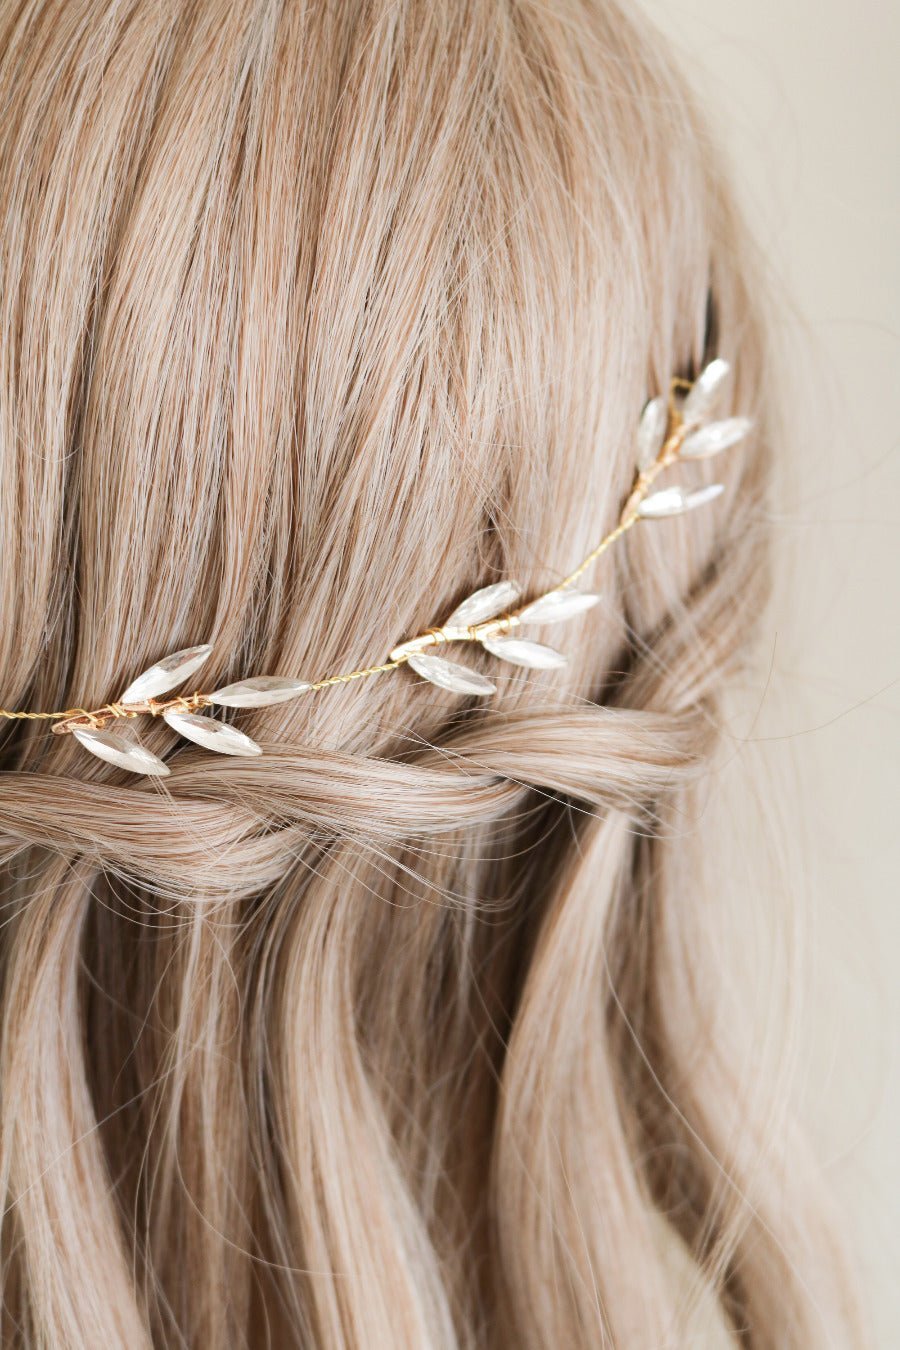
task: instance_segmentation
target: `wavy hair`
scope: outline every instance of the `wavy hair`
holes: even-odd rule
[[[38,724],[7,725],[0,740],[2,1313],[4,1344],[52,1347],[666,1347],[715,1337],[766,1348],[851,1343],[854,1318],[813,1170],[784,1118],[783,1100],[743,1057],[741,1015],[723,1011],[739,955],[709,941],[717,895],[704,884],[705,820],[724,696],[745,663],[768,586],[763,516],[779,393],[766,338],[765,290],[712,140],[662,42],[637,14],[608,0],[0,0],[0,690],[7,707],[97,706],[165,651],[210,640],[212,682],[264,669],[311,678],[375,660],[479,586],[510,576],[532,591],[570,570],[611,524],[632,481],[635,425],[644,399],[721,354],[737,373],[727,399],[755,416],[755,433],[723,463],[727,491],[713,509],[635,530],[596,571],[601,604],[570,627],[566,673],[504,669],[494,701],[476,706],[396,671],[242,717],[265,756],[234,761],[186,746],[155,722],[146,743],[172,763],[166,784],[130,778]]]

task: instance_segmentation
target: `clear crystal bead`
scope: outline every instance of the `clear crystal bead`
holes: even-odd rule
[[[749,417],[739,416],[710,423],[693,432],[684,439],[679,452],[681,457],[687,459],[698,459],[710,457],[734,445],[746,436],[752,426],[752,421]]]
[[[147,669],[133,681],[117,701],[126,705],[140,703],[167,693],[183,682],[204,663],[212,649],[209,643],[174,652]]]
[[[415,653],[408,658],[408,665],[423,678],[449,691],[464,694],[486,695],[495,692],[496,687],[490,680],[466,667],[429,654]]]
[[[597,604],[599,600],[599,595],[571,590],[562,589],[549,592],[528,605],[519,615],[520,623],[552,623],[566,620],[583,612]]]
[[[722,358],[715,358],[701,372],[686,395],[682,408],[682,417],[686,423],[696,423],[703,419],[711,410],[730,369],[729,363]]]
[[[163,761],[146,749],[135,739],[124,733],[117,733],[95,728],[73,728],[71,734],[88,750],[100,759],[135,773],[161,777],[169,775],[170,769]]]
[[[685,510],[686,494],[683,488],[676,486],[671,486],[649,495],[641,501],[637,508],[638,515],[643,518],[652,519],[681,514]]]
[[[696,508],[718,497],[724,490],[723,484],[713,484],[706,487],[693,490],[687,490],[680,486],[671,486],[649,496],[642,501],[636,510],[641,518],[654,519],[676,516]]]
[[[650,468],[656,461],[665,439],[668,423],[668,407],[666,397],[659,396],[650,400],[645,406],[640,419],[637,434],[637,465],[639,470],[643,471]]]
[[[548,669],[564,667],[567,663],[565,655],[547,646],[529,641],[502,636],[484,638],[481,645],[489,652],[495,656],[516,665],[537,669]]]
[[[478,590],[461,603],[444,622],[443,627],[472,627],[502,614],[516,604],[521,593],[518,584],[510,581],[502,581]]]
[[[686,510],[692,510],[707,504],[717,499],[725,490],[724,485],[720,483],[715,483],[693,490],[687,494]]]
[[[273,676],[249,677],[238,681],[214,692],[209,696],[211,703],[218,706],[242,708],[249,707],[264,707],[287,701],[298,696],[312,687],[310,683],[285,677]]]
[[[180,735],[204,748],[224,754],[238,756],[256,756],[262,753],[260,746],[250,738],[232,726],[205,715],[189,713],[171,708],[163,713],[164,720]]]

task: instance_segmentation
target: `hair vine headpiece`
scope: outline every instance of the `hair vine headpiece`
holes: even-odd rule
[[[636,436],[637,470],[633,486],[615,526],[565,579],[522,605],[520,588],[513,581],[500,581],[477,591],[461,603],[442,624],[396,646],[382,663],[310,682],[282,676],[252,676],[211,692],[164,698],[196,672],[209,656],[211,645],[197,646],[173,653],[140,674],[116,700],[94,710],[75,708],[46,713],[0,710],[6,719],[52,720],[54,734],[72,734],[97,757],[133,772],[162,777],[170,772],[168,765],[141,745],[136,737],[106,729],[116,721],[161,716],[179,735],[207,749],[237,756],[258,756],[262,748],[236,728],[199,711],[208,707],[242,708],[274,705],[314,691],[408,666],[425,680],[459,694],[486,695],[495,692],[495,685],[479,672],[434,654],[430,649],[454,643],[474,642],[499,659],[524,667],[549,669],[566,665],[566,657],[553,648],[509,634],[524,625],[564,621],[596,605],[599,596],[575,589],[576,583],[603,553],[640,521],[677,516],[713,500],[724,490],[720,483],[693,489],[675,484],[650,492],[659,474],[678,461],[706,459],[739,442],[749,431],[752,421],[745,417],[706,421],[730,366],[719,357],[706,366],[694,382],[672,378],[668,395],[650,399],[641,415]]]

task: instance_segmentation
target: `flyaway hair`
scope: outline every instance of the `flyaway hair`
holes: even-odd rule
[[[711,137],[666,47],[633,9],[602,0],[0,0],[0,701],[6,710],[100,710],[165,655],[204,645],[203,690],[221,691],[263,674],[301,682],[364,668],[441,623],[475,592],[514,579],[525,602],[553,591],[614,528],[634,486],[640,412],[676,379],[685,395],[713,360],[728,362],[715,417],[752,419],[723,456],[678,465],[684,494],[724,486],[715,503],[630,529],[585,581],[597,601],[566,620],[566,668],[515,664],[473,639],[464,665],[497,689],[487,701],[400,670],[220,716],[263,752],[222,756],[180,739],[178,718],[145,717],[140,742],[169,774],[135,778],[43,720],[0,718],[0,1157],[2,1344],[34,1347],[340,1347],[453,1350],[687,1346],[818,1347],[859,1344],[851,1293],[818,1174],[787,1114],[783,1084],[756,1072],[734,977],[743,955],[712,940],[727,869],[717,873],[706,815],[729,690],[746,669],[769,584],[765,526],[769,465],[779,439],[780,372],[768,349],[765,287]],[[527,640],[554,645],[546,608]]]

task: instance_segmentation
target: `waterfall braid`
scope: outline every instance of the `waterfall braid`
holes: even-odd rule
[[[645,399],[719,354],[733,365],[721,412],[750,412],[755,430],[715,468],[726,489],[714,508],[631,531],[591,578],[600,601],[566,630],[567,670],[534,671],[472,658],[499,686],[489,705],[446,692],[403,671],[241,715],[263,756],[230,760],[181,743],[160,718],[142,733],[171,776],[136,780],[38,722],[0,723],[2,1329],[4,1344],[49,1347],[624,1347],[693,1346],[714,1335],[756,1347],[849,1345],[854,1335],[837,1251],[779,1091],[754,1073],[741,1016],[720,1014],[742,951],[717,952],[707,935],[717,906],[700,873],[712,846],[702,812],[721,729],[721,701],[745,661],[768,586],[762,514],[779,391],[765,336],[764,291],[707,131],[657,34],[611,0],[194,0],[0,0],[0,699],[6,707],[98,707],[162,653],[208,639],[213,683],[262,669],[302,678],[364,665],[487,584],[511,576],[535,594],[569,572],[613,523],[634,477],[634,426]],[[685,471],[693,487],[711,480],[701,463]]]

